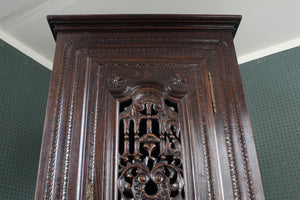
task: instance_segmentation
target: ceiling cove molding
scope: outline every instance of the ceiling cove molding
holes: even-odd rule
[[[238,57],[238,63],[241,64],[254,60],[264,57],[280,52],[293,48],[300,46],[300,36],[299,38],[295,38],[295,39],[280,43],[276,45],[270,47],[255,51],[256,52],[251,53],[241,56]]]
[[[50,13],[55,13],[69,5],[75,1],[76,0],[63,0],[65,1],[57,0],[51,0],[53,1],[45,0],[36,0],[31,2],[35,2],[35,3],[32,7],[27,5],[23,7],[15,12],[12,13],[7,17],[1,20],[1,24],[10,27],[12,23],[14,27],[26,27],[26,25],[30,24],[43,18]]]
[[[13,37],[9,35],[1,30],[0,31],[0,39],[4,41],[10,45],[17,49],[23,53],[39,63],[49,69],[52,70],[53,62],[50,61],[29,47]]]

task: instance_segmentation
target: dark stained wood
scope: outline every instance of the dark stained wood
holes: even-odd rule
[[[51,30],[55,39],[59,32],[81,32],[86,31],[90,32],[117,31],[167,31],[205,31],[231,31],[234,37],[242,17],[239,15],[156,15],[143,15],[58,15],[60,16],[54,15],[47,16],[48,22],[51,28]]]
[[[240,21],[240,16],[176,15],[93,15],[89,16],[49,16],[48,19],[57,43],[48,102],[35,199],[94,199],[98,200],[127,199],[204,199],[264,199],[261,181],[250,122],[246,107],[240,75],[233,44],[233,37]]]

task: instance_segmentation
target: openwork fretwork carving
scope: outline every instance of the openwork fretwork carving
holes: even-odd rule
[[[120,103],[119,126],[119,168],[118,177],[119,199],[130,200],[162,199],[167,200],[184,199],[184,185],[181,146],[180,126],[178,116],[178,104],[165,98],[160,92],[152,88],[145,88],[140,90],[130,99]]]

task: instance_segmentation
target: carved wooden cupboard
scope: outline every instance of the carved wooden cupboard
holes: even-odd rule
[[[177,200],[181,199],[196,200],[220,199],[224,200],[239,199],[264,199],[263,192],[254,143],[233,43],[233,39],[240,21],[241,16],[185,15],[91,15],[87,16],[48,16],[48,20],[57,44],[51,81],[40,160],[35,199],[106,200]]]

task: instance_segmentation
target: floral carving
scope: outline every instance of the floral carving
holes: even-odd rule
[[[122,78],[121,77],[121,76],[114,74],[112,74],[110,78],[108,80],[109,85],[114,88],[119,88],[123,87],[126,81]]]
[[[124,96],[124,94],[128,88],[128,83],[131,82],[127,79],[122,78],[120,75],[113,73],[108,79],[109,90],[113,96],[118,97]]]
[[[187,77],[183,76],[179,74],[175,74],[168,82],[166,90],[167,89],[170,93],[170,95],[181,98],[187,93],[188,89],[188,81]]]
[[[188,86],[188,81],[187,77],[182,76],[178,74],[177,74],[173,76],[170,82],[171,82],[171,86],[173,87],[182,89],[183,88],[187,88]]]

